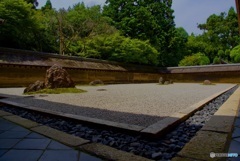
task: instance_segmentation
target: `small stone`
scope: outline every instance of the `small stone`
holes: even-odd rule
[[[175,141],[177,140],[171,139],[169,140],[173,143],[177,142]]]
[[[111,137],[108,137],[109,142],[110,141],[114,141],[115,139]]]
[[[169,159],[173,156],[171,154],[167,153],[163,153],[163,158],[168,159]]]
[[[137,147],[141,145],[141,144],[137,142],[134,142],[129,145],[132,147]]]
[[[176,145],[174,144],[170,144],[169,146],[173,151],[175,149]]]
[[[92,142],[97,142],[102,138],[99,136],[96,136],[92,137]]]
[[[109,146],[113,146],[115,143],[115,141],[111,141],[109,144]]]
[[[106,145],[109,144],[109,141],[105,139],[103,139],[102,142],[102,144]]]
[[[167,144],[171,144],[171,141],[169,140],[164,140],[163,142]]]
[[[154,159],[158,159],[162,157],[162,152],[156,152],[158,153],[153,153],[151,157]]]
[[[154,142],[150,142],[150,143],[147,144],[154,147],[159,145],[157,144],[159,143]]]

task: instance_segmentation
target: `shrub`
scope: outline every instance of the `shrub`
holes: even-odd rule
[[[86,41],[85,51],[84,52],[79,54],[81,56],[88,58],[95,58],[109,60],[121,62],[126,63],[142,64],[147,65],[157,65],[158,63],[158,57],[159,53],[158,52],[155,48],[150,45],[149,41],[142,41],[137,39],[133,39],[122,36],[121,35],[117,33],[118,34],[108,35],[104,35],[93,37],[90,41],[90,39]]]
[[[190,56],[186,56],[185,58],[180,61],[179,66],[191,66],[202,65],[206,65],[210,64],[210,62],[209,58],[202,53],[196,53],[198,54],[194,54]]]
[[[213,61],[213,64],[221,64],[221,59],[219,57],[215,57]]]
[[[231,50],[230,55],[231,59],[233,63],[240,63],[240,45],[239,45],[235,47]]]

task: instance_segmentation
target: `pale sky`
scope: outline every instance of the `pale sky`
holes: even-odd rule
[[[212,14],[219,14],[222,12],[227,12],[232,5],[235,9],[235,0],[173,0],[173,2],[172,7],[174,11],[175,21],[176,27],[183,27],[189,34],[192,33],[198,34],[202,32],[197,28],[197,24],[200,24],[205,22],[208,17]],[[103,5],[105,2],[105,0],[51,0],[53,8],[59,9],[60,8],[67,8],[75,4],[83,1],[84,2],[86,6],[99,5]],[[46,3],[46,0],[38,0],[39,4],[40,7]]]

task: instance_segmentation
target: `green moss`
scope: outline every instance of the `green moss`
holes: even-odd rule
[[[206,84],[202,83],[199,85],[207,85],[205,86],[213,85],[217,85],[213,83],[209,84]]]
[[[157,85],[171,85],[169,84],[162,84],[158,83]]]
[[[84,86],[82,87],[86,86],[88,87],[91,86],[105,86],[105,84],[98,84],[94,85],[84,84],[78,84],[75,86]]]
[[[43,89],[35,92],[23,93],[27,95],[42,94],[54,94],[69,93],[80,93],[87,92],[87,91],[75,88],[58,88],[54,89]]]

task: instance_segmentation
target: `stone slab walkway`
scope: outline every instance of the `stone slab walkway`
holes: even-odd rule
[[[227,152],[232,153],[238,153],[239,157],[237,158],[228,158],[228,161],[238,161],[240,160],[239,156],[240,158],[240,110],[239,108],[238,115],[236,118],[234,125],[234,129],[232,134],[231,143],[230,141],[229,151]]]
[[[37,133],[31,131],[18,125],[1,118],[0,119],[0,161],[57,161],[103,161],[99,158],[97,158],[80,151],[72,149],[72,148],[51,139]]]

